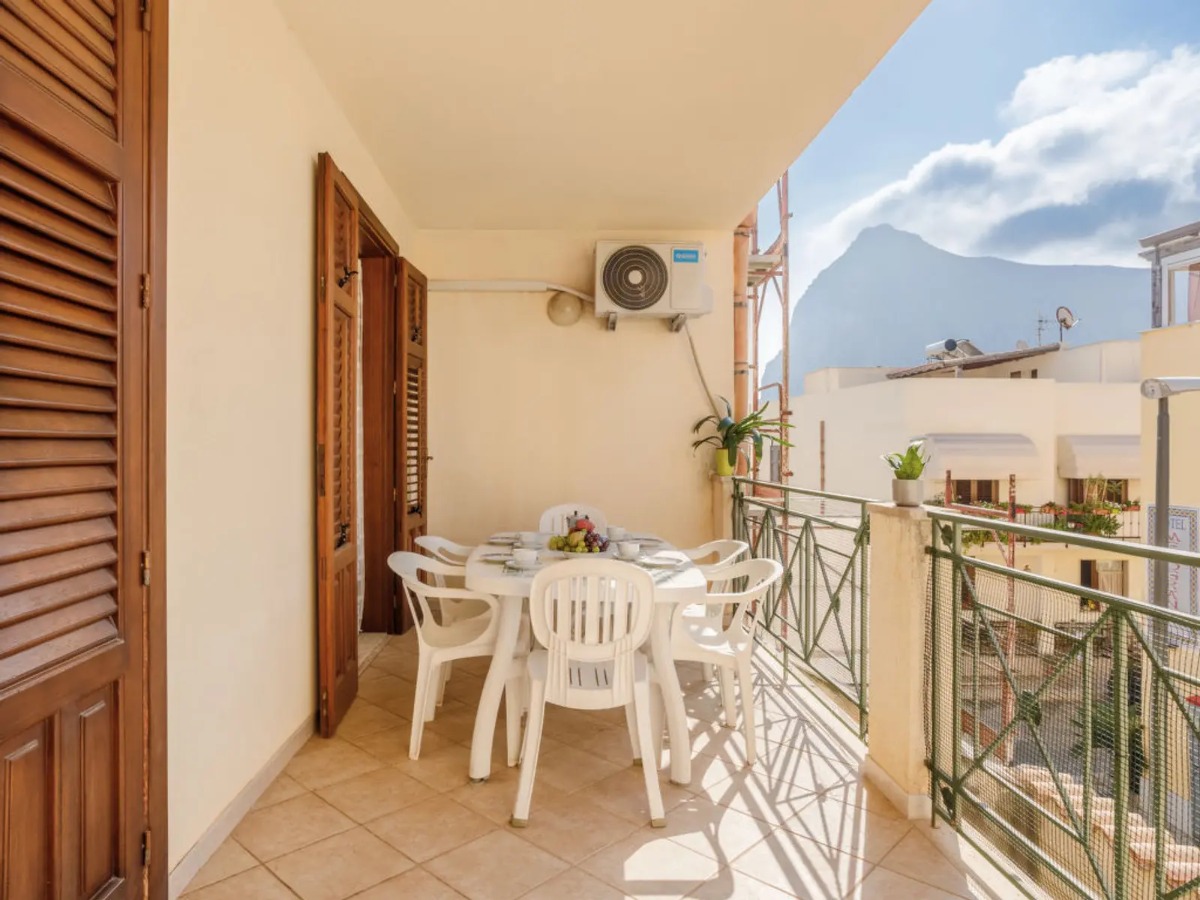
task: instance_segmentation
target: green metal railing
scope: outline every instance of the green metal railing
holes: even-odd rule
[[[1169,564],[1174,591],[1189,591],[1200,573],[1200,555],[974,517],[930,508],[932,528],[926,664],[927,734],[933,815],[956,827],[1001,865],[1018,869],[1054,897],[1171,898],[1197,895],[1200,885],[1200,618],[1129,598],[1128,585],[1143,585],[1148,565],[1157,559]],[[963,553],[963,535],[980,528],[1069,545],[1043,554],[1046,567],[1071,549],[1124,563],[1125,582],[1083,586],[1038,574],[989,562]]]
[[[738,477],[734,479],[733,536],[750,543],[752,556],[773,558],[784,566],[784,577],[758,610],[759,643],[781,663],[785,672],[807,674],[818,699],[849,722],[865,741],[868,723],[866,686],[869,525],[865,499],[802,489]]]

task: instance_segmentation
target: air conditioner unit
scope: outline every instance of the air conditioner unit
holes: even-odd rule
[[[599,241],[596,246],[595,301],[596,315],[608,318],[611,330],[619,317],[655,317],[672,319],[673,327],[680,327],[686,318],[712,313],[712,292],[705,280],[706,253],[703,244],[693,242],[643,243],[624,241]]]

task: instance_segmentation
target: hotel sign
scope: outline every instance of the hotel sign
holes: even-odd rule
[[[1195,567],[1169,563],[1167,573],[1167,604],[1170,609],[1200,617],[1200,571]],[[1169,510],[1168,545],[1171,550],[1190,552],[1200,552],[1200,509],[1192,507],[1182,507],[1170,506]],[[1151,504],[1148,509],[1148,542],[1156,545],[1155,522],[1155,507]],[[1154,566],[1150,561],[1148,565],[1148,601],[1153,604],[1155,595]],[[1175,634],[1176,639],[1185,638],[1189,644],[1197,641],[1198,635],[1188,629],[1174,629],[1188,634]]]

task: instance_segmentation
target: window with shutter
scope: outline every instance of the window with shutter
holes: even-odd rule
[[[140,835],[149,826],[145,807],[147,724],[145,671],[152,671],[146,645],[149,572],[148,483],[162,462],[146,452],[155,442],[149,420],[148,356],[161,347],[141,298],[151,259],[147,201],[150,171],[148,49],[138,0],[5,0],[0,3],[0,761],[0,893],[7,897],[140,897],[143,866]]]

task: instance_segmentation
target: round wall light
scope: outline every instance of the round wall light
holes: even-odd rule
[[[561,326],[571,326],[581,319],[583,302],[579,297],[560,291],[553,294],[547,302],[547,315],[554,324]]]

